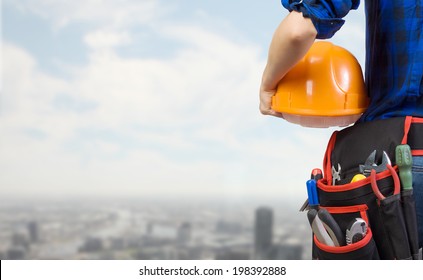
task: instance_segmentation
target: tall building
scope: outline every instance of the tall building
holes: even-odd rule
[[[266,207],[261,207],[256,210],[255,215],[254,236],[255,240],[254,245],[254,259],[267,259],[269,252],[272,248],[273,230],[273,209]]]
[[[27,224],[27,226],[28,230],[31,243],[32,242],[38,242],[40,238],[39,228],[39,224],[35,221],[32,221]]]
[[[187,222],[183,222],[178,229],[177,234],[177,240],[179,244],[185,244],[190,241],[192,233],[192,231],[191,224]]]

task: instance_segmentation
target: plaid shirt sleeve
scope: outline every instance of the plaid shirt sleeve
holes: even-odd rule
[[[330,38],[341,28],[344,23],[343,17],[346,16],[351,9],[357,9],[361,0],[282,0],[282,5],[290,11],[302,12],[304,16],[311,19],[317,31],[317,39],[326,39]]]

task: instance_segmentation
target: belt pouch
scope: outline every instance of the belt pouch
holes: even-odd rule
[[[395,258],[399,260],[411,259],[411,253],[409,245],[408,237],[406,228],[402,209],[400,203],[400,195],[396,194],[384,199],[380,201],[380,212],[384,228],[390,242]]]
[[[405,190],[401,192],[401,201],[404,218],[405,224],[407,230],[409,243],[410,248],[412,257],[416,261],[419,257],[418,233],[417,226],[416,207],[412,189],[408,189],[410,190]]]
[[[367,206],[368,221],[380,259],[415,259],[418,255],[418,248],[417,225],[414,199],[411,192],[404,191],[400,193],[398,169],[395,163],[395,150],[397,145],[406,144],[410,121],[410,117],[404,117],[358,124],[333,133],[328,145],[323,163],[324,177],[318,183],[319,200],[322,207],[347,207],[352,205],[363,204]],[[354,183],[350,182],[355,175],[360,173],[360,165],[364,164],[369,155],[376,150],[376,162],[382,162],[382,155],[385,151],[391,161],[389,169]],[[342,168],[338,178],[334,182],[332,174],[333,167],[338,170],[338,165]],[[313,240],[313,251],[317,253],[315,240]],[[342,217],[338,217],[338,223],[344,223]],[[322,254],[313,257],[321,258]]]

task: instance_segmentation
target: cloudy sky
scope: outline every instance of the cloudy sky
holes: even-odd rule
[[[0,196],[90,196],[94,195],[183,197],[194,196],[246,197],[259,196],[290,198],[301,201],[306,197],[305,183],[312,168],[321,166],[327,141],[333,129],[310,129],[262,115],[258,112],[258,90],[270,40],[275,28],[287,13],[278,0],[252,1],[142,0],[2,0],[2,71],[0,103]],[[363,6],[357,11],[350,12],[344,27],[331,41],[347,48],[363,63],[364,59],[364,29]]]

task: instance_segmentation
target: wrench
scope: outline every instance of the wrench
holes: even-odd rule
[[[387,169],[387,165],[391,165],[391,161],[389,157],[385,151],[383,151],[383,155],[381,164],[379,166],[376,162],[376,150],[374,150],[369,156],[366,160],[364,164],[359,166],[360,173],[361,173],[367,177],[370,176],[372,170],[376,170],[376,173],[379,173]]]

